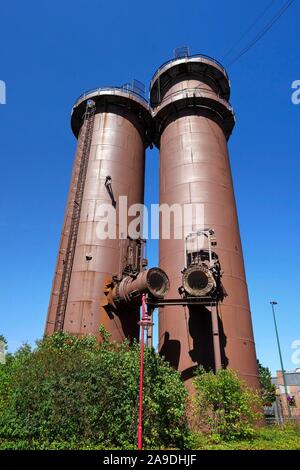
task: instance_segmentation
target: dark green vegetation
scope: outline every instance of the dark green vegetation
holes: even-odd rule
[[[253,438],[255,431],[255,424],[261,417],[261,402],[259,396],[245,386],[244,382],[238,377],[237,373],[231,370],[219,370],[215,375],[213,372],[207,373],[201,368],[194,380],[196,391],[193,405],[194,413],[196,420],[202,428],[207,427],[208,434],[213,438],[218,440],[222,439],[228,441],[247,438]]]
[[[258,365],[259,377],[261,388],[261,395],[262,401],[264,406],[271,406],[271,405],[276,399],[276,388],[274,384],[272,384],[271,378],[271,374],[270,370],[266,367],[262,366],[259,361],[257,361]]]
[[[139,344],[131,345],[126,341],[121,344],[110,342],[108,333],[101,327],[102,343],[98,345],[94,337],[77,338],[62,332],[39,341],[34,351],[26,344],[14,354],[7,355],[5,364],[0,364],[0,449],[136,449],[139,377]],[[194,381],[196,392],[193,398],[189,398],[178,373],[150,348],[145,350],[144,405],[144,446],[149,449],[170,448],[212,449],[300,449],[300,432],[293,427],[256,429],[255,424],[259,416],[260,398],[248,390],[233,371],[219,371],[216,375],[199,370]]]
[[[286,425],[284,426],[279,426],[257,429],[251,439],[244,439],[232,441],[223,441],[225,440],[218,441],[213,439],[206,435],[201,434],[195,435],[195,448],[202,450],[280,450],[300,450],[300,429],[292,425]]]
[[[102,330],[104,341],[98,345],[94,337],[77,338],[68,334],[58,333],[39,342],[32,352],[28,346],[22,347],[16,354],[7,356],[6,364],[0,366],[0,442],[2,447],[25,448],[65,447],[70,448],[92,447],[107,448],[134,448],[136,444],[139,372],[139,346],[135,344],[131,346],[126,341],[121,344],[109,342],[108,333]],[[144,444],[149,447],[184,447],[188,432],[185,417],[185,407],[186,391],[178,373],[171,368],[151,349],[145,351]]]

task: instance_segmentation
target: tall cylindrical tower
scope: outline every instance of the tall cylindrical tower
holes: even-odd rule
[[[107,278],[119,272],[120,266],[121,246],[119,228],[119,196],[126,196],[128,208],[133,204],[142,204],[144,195],[144,177],[145,149],[149,143],[149,130],[151,126],[151,116],[147,102],[140,95],[129,89],[119,88],[107,88],[94,90],[80,97],[72,109],[71,125],[78,142],[54,277],[45,332],[49,335],[58,330],[64,330],[76,335],[97,334],[101,323],[112,334],[112,338],[118,341],[128,337],[138,337],[138,326],[139,308],[132,308],[129,313],[108,311],[103,307],[104,289]],[[115,228],[114,223],[110,223],[110,230],[115,231],[116,236],[105,239],[99,233],[105,232],[105,224],[103,220],[103,204],[116,209]],[[123,209],[122,217],[130,221]]]
[[[227,147],[227,141],[234,126],[234,114],[229,102],[230,86],[228,77],[223,67],[213,59],[202,55],[196,55],[172,60],[160,67],[152,79],[150,90],[150,99],[154,112],[156,134],[155,143],[160,150],[160,204],[200,204],[203,209],[203,219],[201,224],[196,226],[191,219],[182,223],[191,225],[193,230],[210,229],[214,230],[218,245],[216,250],[220,260],[221,267],[224,272],[222,282],[227,294],[225,301],[219,304],[218,316],[222,365],[237,370],[250,386],[258,387],[258,379],[254,341],[237,215]],[[159,321],[159,344],[160,350],[167,360],[181,371],[184,379],[190,379],[195,368],[201,364],[208,369],[214,368],[213,329],[209,308],[198,305],[188,307],[178,306],[166,306],[160,310]],[[167,272],[170,279],[170,290],[167,298],[178,298],[178,289],[182,284],[182,271],[184,267],[185,251],[184,240],[174,239],[160,239],[160,267]]]

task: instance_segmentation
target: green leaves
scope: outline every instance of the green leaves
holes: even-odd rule
[[[257,361],[259,374],[259,378],[261,387],[261,395],[262,401],[264,406],[271,406],[272,404],[276,399],[276,388],[274,384],[272,384],[271,375],[271,374],[270,370],[266,367],[262,366],[259,361]]]
[[[201,368],[194,380],[194,384],[196,391],[194,402],[194,406],[200,422],[202,426],[208,428],[209,433],[216,439],[232,440],[244,438],[251,438],[254,433],[254,425],[260,416],[260,411],[261,404],[258,395],[248,388],[235,372],[231,370],[220,370],[215,374],[211,372],[207,373]]]
[[[75,447],[88,445],[105,447],[132,448],[136,445],[137,431],[139,379],[139,345],[135,343],[131,347],[127,341],[120,343],[110,342],[108,332],[102,327],[100,331],[103,340],[99,345],[92,335],[81,338],[59,332],[38,342],[36,347],[32,352],[26,345],[8,359],[6,364],[0,366],[0,439],[32,442],[57,446],[61,443],[72,442]],[[144,443],[150,447],[171,446],[182,447],[188,432],[184,414],[187,393],[178,373],[171,368],[151,349],[146,349],[145,354],[144,398]]]

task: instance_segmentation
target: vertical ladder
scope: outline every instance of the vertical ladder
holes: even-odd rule
[[[92,101],[88,101],[83,126],[84,130],[82,152],[80,163],[78,178],[74,202],[67,247],[64,263],[55,320],[54,331],[59,331],[63,330],[69,290],[76,244],[79,229],[80,217],[83,195],[85,184],[90,151],[94,123],[95,111],[95,103]],[[80,135],[80,141],[82,138]]]

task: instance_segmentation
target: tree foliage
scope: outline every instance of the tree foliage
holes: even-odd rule
[[[261,404],[258,395],[248,388],[235,372],[231,370],[220,370],[215,374],[212,372],[207,372],[202,368],[200,368],[194,380],[194,385],[196,390],[194,402],[195,411],[203,425],[212,437],[217,439],[232,440],[253,437],[255,422],[259,419],[261,415],[259,411]]]
[[[272,384],[272,377],[269,368],[262,366],[260,362],[258,361],[257,360],[259,374],[259,378],[261,387],[261,395],[262,401],[264,406],[271,406],[271,405],[276,399],[276,388],[274,384]]]
[[[90,336],[80,338],[64,333],[57,333],[38,342],[34,351],[25,345],[13,355],[8,355],[6,364],[0,365],[0,439],[9,439],[44,442],[62,441],[98,444],[107,448],[119,447],[124,448],[133,448],[136,444],[138,409],[139,371],[139,344],[109,342],[109,334],[102,328],[103,340],[99,345],[94,337]],[[185,409],[186,390],[180,379],[180,375],[166,363],[151,349],[145,350],[144,401],[144,444],[149,447],[184,446],[184,440],[188,433],[184,415]]]

